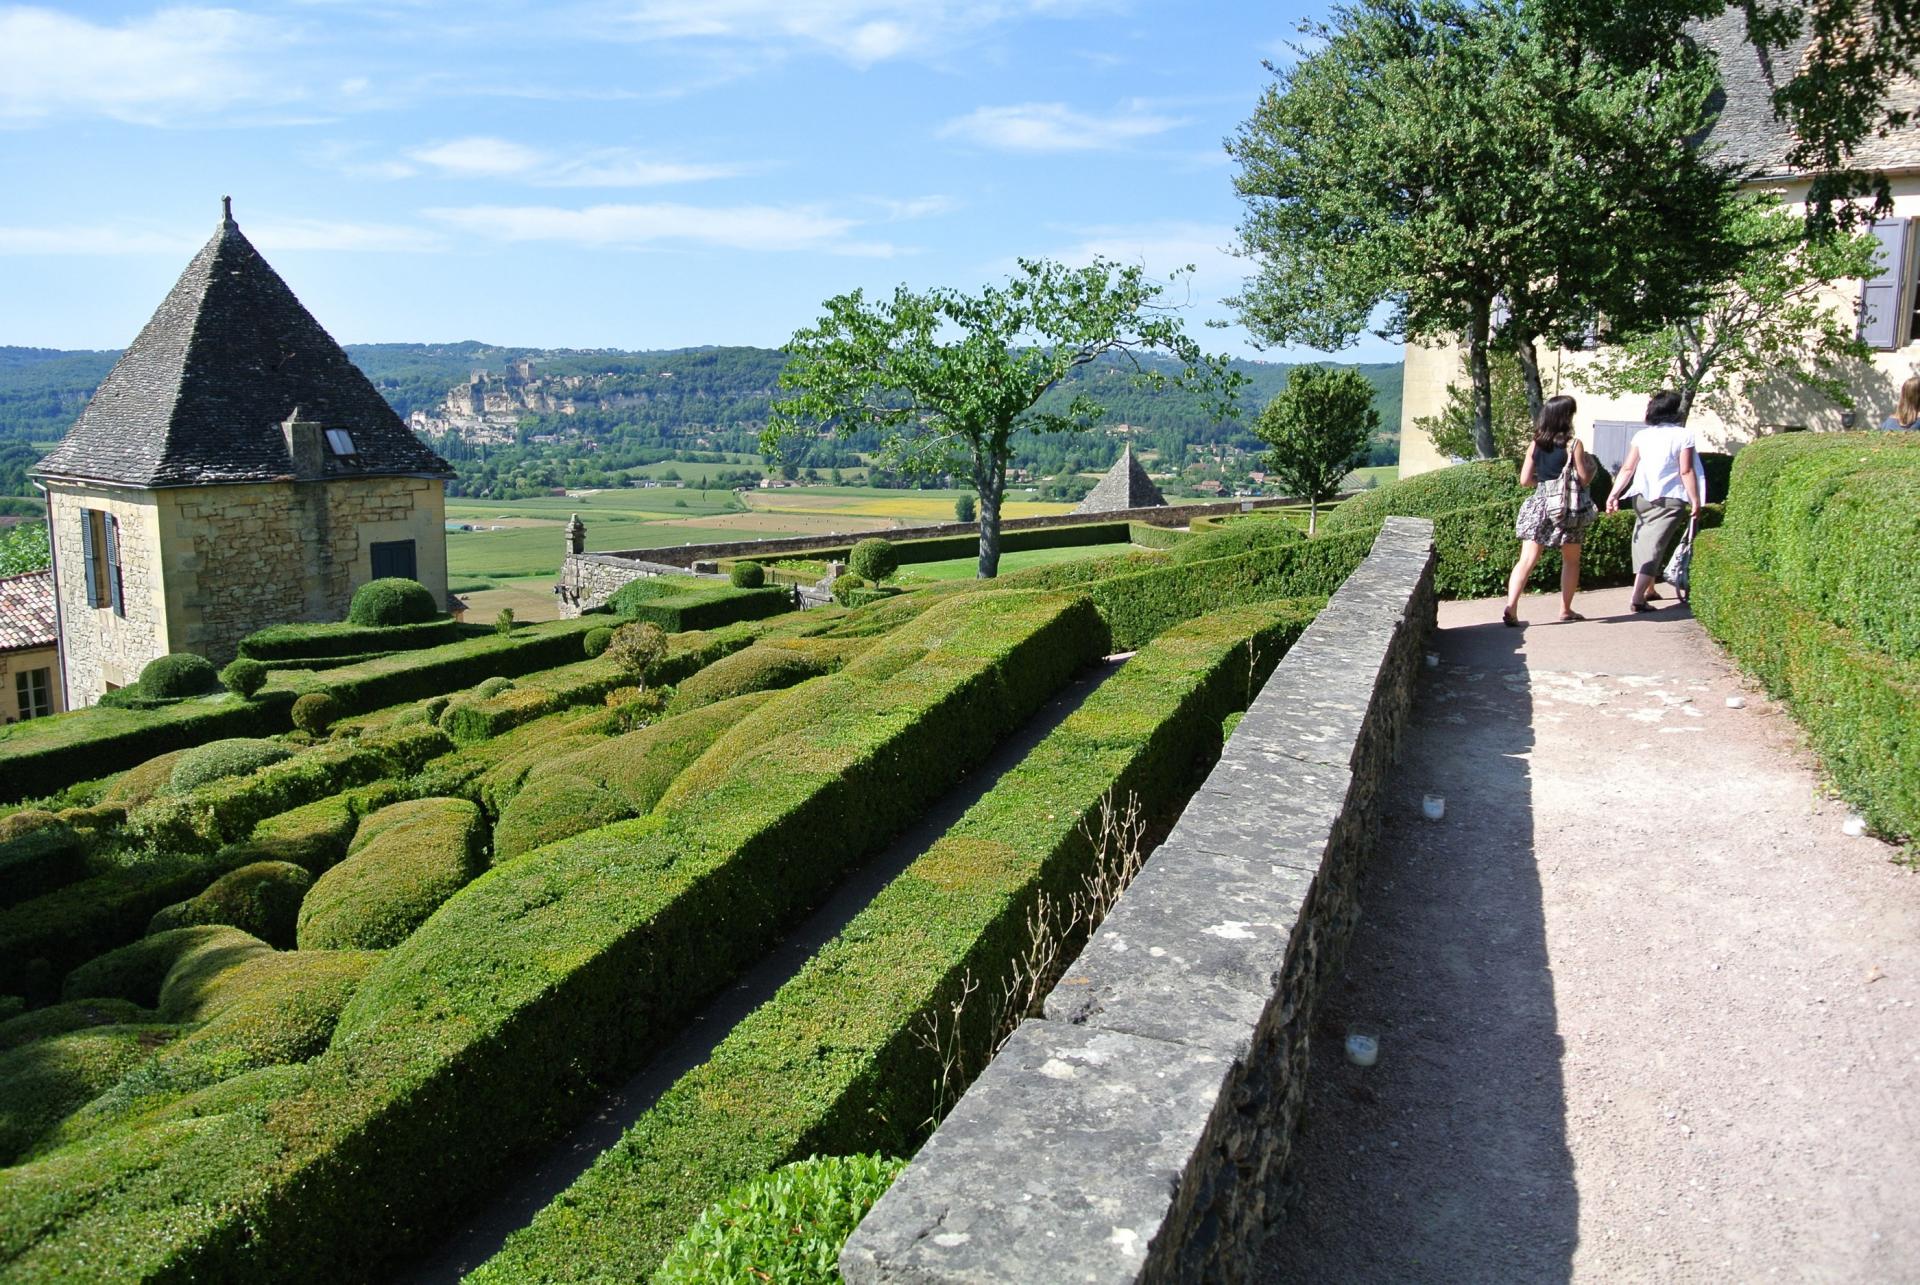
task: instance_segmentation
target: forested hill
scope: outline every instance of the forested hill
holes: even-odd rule
[[[746,347],[709,347],[641,352],[500,347],[470,341],[461,343],[348,345],[347,352],[403,416],[417,410],[432,413],[476,371],[503,377],[516,362],[530,362],[532,377],[570,403],[570,414],[528,414],[522,418],[521,448],[540,455],[531,439],[554,433],[600,446],[647,451],[688,447],[752,451],[785,357],[776,350]],[[1106,408],[1106,425],[1128,424],[1135,442],[1167,459],[1186,460],[1195,449],[1219,446],[1258,447],[1248,428],[1258,412],[1286,382],[1287,364],[1238,361],[1234,365],[1246,379],[1240,420],[1219,421],[1189,394],[1170,388],[1155,392],[1135,387],[1118,363],[1098,363],[1080,372],[1076,384],[1053,393],[1062,405],[1076,392],[1088,391]],[[26,443],[58,440],[119,354],[113,352],[0,347],[0,494],[19,493],[18,477],[36,454]],[[1017,463],[1049,474],[1069,462],[1095,466],[1117,449],[1103,432],[1089,441],[1025,439]],[[1374,385],[1383,428],[1375,453],[1377,463],[1396,456],[1402,372],[1397,362],[1357,366]],[[459,465],[465,453],[458,442],[436,440]],[[578,452],[563,440],[547,450]]]

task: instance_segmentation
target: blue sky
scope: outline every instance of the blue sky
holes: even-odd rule
[[[1220,141],[1249,113],[1305,6],[1070,0],[587,0],[542,4],[307,0],[229,8],[92,4],[0,7],[0,344],[115,348],[129,341],[218,218],[218,196],[232,193],[237,220],[327,327],[344,342],[482,340],[540,346],[654,348],[709,343],[779,344],[831,295],[855,287],[976,286],[1004,275],[1016,256],[1116,257],[1158,274],[1195,262],[1189,327],[1208,347],[1254,355],[1243,330],[1200,330],[1246,269],[1224,252],[1240,213]],[[1399,348],[1369,337],[1342,359],[1395,359]]]

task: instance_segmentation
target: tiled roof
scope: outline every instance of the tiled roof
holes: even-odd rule
[[[1074,513],[1098,513],[1166,505],[1166,499],[1141,467],[1128,444],[1119,460],[1076,508]]]
[[[450,473],[449,466],[416,437],[228,217],[188,266],[146,326],[112,369],[64,439],[33,471],[40,475],[89,479],[144,488],[268,480],[290,476],[293,466],[281,425],[295,412],[327,429],[346,429],[356,450],[351,458],[325,454],[322,477]]]
[[[56,636],[53,581],[51,570],[0,578],[0,652],[54,645]]]

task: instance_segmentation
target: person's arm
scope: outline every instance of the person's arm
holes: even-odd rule
[[[1691,513],[1696,516],[1700,513],[1702,503],[1699,485],[1695,475],[1694,466],[1696,454],[1692,444],[1682,448],[1680,460],[1681,481],[1689,503]]]
[[[1535,445],[1530,443],[1523,459],[1519,476],[1519,484],[1524,487],[1530,487],[1535,484],[1534,469],[1534,463]]]
[[[1583,449],[1578,438],[1569,438],[1569,446],[1573,462],[1582,485],[1590,484],[1593,478],[1595,462],[1592,456]]]
[[[1637,441],[1630,448],[1619,472],[1616,476],[1605,506],[1608,512],[1618,511],[1620,497],[1631,482],[1639,461],[1639,454]]]

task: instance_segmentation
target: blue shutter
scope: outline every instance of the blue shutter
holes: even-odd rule
[[[94,607],[101,605],[96,562],[96,551],[94,529],[95,511],[82,509],[80,513],[83,550],[83,561],[87,604]]]
[[[111,607],[116,615],[125,616],[123,596],[117,516],[109,513],[103,515],[105,535],[107,573]]]
[[[1908,239],[1908,218],[1875,220],[1870,232],[1879,244],[1876,258],[1877,274],[1863,281],[1858,328],[1858,337],[1873,349],[1888,350],[1898,347],[1901,305],[1907,273]]]

